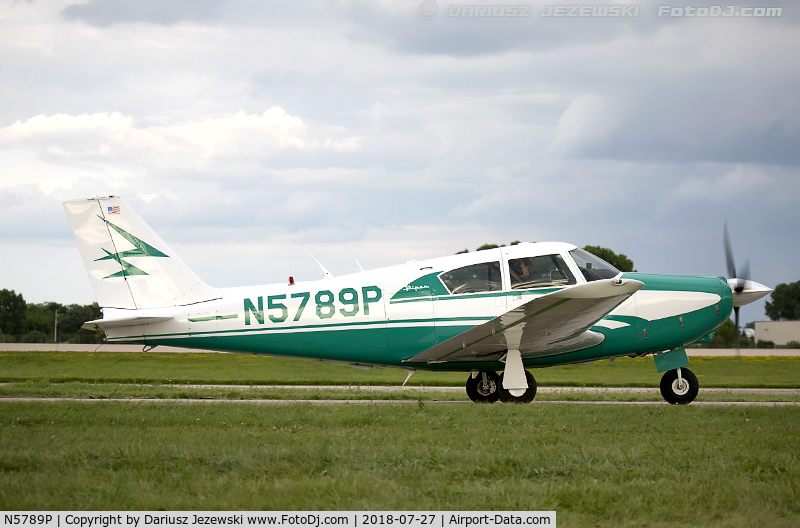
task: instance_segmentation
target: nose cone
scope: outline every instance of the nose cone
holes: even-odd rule
[[[734,278],[731,278],[726,280],[732,291],[733,297],[733,303],[734,307],[738,307],[749,304],[765,296],[774,290],[762,284],[753,281]]]

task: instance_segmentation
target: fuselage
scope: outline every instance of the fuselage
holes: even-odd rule
[[[405,360],[469,329],[493,319],[541,295],[591,281],[621,276],[618,271],[573,245],[555,242],[524,244],[421,261],[315,281],[223,289],[219,299],[182,306],[136,311],[139,316],[164,317],[163,321],[133,326],[105,328],[110,343],[136,343],[285,356],[368,365],[437,370],[503,370],[501,363],[413,364]],[[522,357],[525,367],[541,367],[652,353],[679,348],[707,337],[732,313],[732,291],[724,277],[626,273],[622,277],[641,281],[645,286],[590,327],[605,338],[600,343],[580,350],[547,352]],[[106,309],[105,318],[129,311]]]

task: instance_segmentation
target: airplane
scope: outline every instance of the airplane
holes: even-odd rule
[[[467,372],[466,393],[475,402],[531,403],[538,388],[530,369],[589,362],[605,359],[653,355],[663,398],[671,404],[688,404],[697,397],[699,380],[687,367],[686,345],[710,341],[718,326],[730,317],[732,310],[767,295],[772,289],[742,277],[624,273],[576,245],[560,242],[527,243],[418,261],[334,277],[326,269],[324,279],[220,289],[206,285],[146,223],[119,196],[97,196],[64,202],[65,211],[103,316],[83,326],[105,332],[108,344],[141,344],[146,351],[160,345],[291,357],[346,363],[356,368],[393,367],[408,370],[405,384],[417,370]]]

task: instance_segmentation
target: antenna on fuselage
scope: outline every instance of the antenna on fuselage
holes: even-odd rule
[[[337,230],[337,235],[338,235],[341,241],[355,262],[358,267],[362,272],[365,271],[358,261],[357,260],[352,252],[349,247],[341,236],[339,232]]]
[[[320,267],[324,274],[324,279],[329,279],[333,278],[333,275],[317,260],[308,248],[305,248],[311,257],[317,264]]]

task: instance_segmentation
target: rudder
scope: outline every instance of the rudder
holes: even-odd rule
[[[137,214],[122,198],[115,196],[99,196],[63,202],[63,205],[99,305],[105,308],[138,309],[180,306],[221,298],[221,291],[206,285]]]

